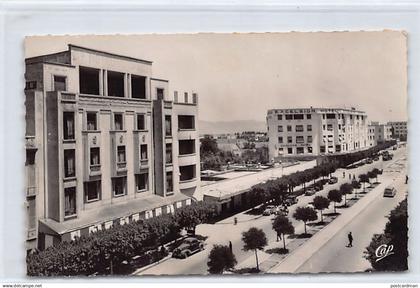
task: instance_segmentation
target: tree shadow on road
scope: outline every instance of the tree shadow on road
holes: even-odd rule
[[[277,248],[268,249],[264,252],[271,254],[275,253],[280,254],[285,254],[289,253],[289,250],[288,249],[280,248],[279,247]]]

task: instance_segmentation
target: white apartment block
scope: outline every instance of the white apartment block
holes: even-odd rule
[[[369,146],[375,146],[379,144],[383,143],[392,139],[392,129],[391,125],[387,124],[381,124],[378,122],[371,122],[368,126],[368,134]]]
[[[395,138],[403,140],[406,140],[407,138],[407,134],[408,130],[407,125],[407,121],[395,121],[386,123],[392,127],[392,137]]]
[[[77,46],[70,45],[66,51],[26,59],[26,86],[25,91],[26,103],[26,196],[28,220],[27,235],[27,249],[44,248],[54,244],[118,225],[173,212],[179,208],[191,204],[192,196],[200,185],[199,177],[200,172],[197,93],[170,91],[169,80],[152,78],[152,62]]]
[[[367,116],[364,112],[353,109],[329,108],[314,108],[281,109],[272,109],[268,111],[266,120],[267,120],[269,143],[269,156],[272,161],[283,157],[310,156],[327,155],[331,154],[352,152],[364,149],[368,147],[367,123]]]

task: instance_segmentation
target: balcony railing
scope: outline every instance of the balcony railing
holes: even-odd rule
[[[26,136],[25,139],[25,145],[26,149],[37,149],[35,141],[35,136]]]
[[[126,168],[126,162],[120,162],[118,163],[117,164],[117,169],[120,170],[125,170]]]
[[[148,167],[148,159],[140,159],[140,166],[141,168]]]
[[[31,196],[35,196],[37,193],[37,188],[34,186],[30,186],[32,187],[27,187],[26,192],[26,196],[30,197]]]
[[[27,240],[29,240],[33,239],[37,237],[36,228],[30,228],[32,229],[28,229],[27,234]]]

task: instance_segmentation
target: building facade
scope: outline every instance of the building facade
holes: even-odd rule
[[[341,153],[346,153],[361,150],[368,147],[367,122],[367,116],[364,112],[353,109],[311,108],[301,109],[275,109],[269,110],[266,118],[267,122],[269,142],[269,156],[271,161],[278,159],[291,157],[314,156]]]
[[[395,121],[393,122],[388,122],[387,124],[391,126],[392,132],[392,138],[396,139],[400,139],[402,141],[406,141],[407,139],[407,134],[408,130],[407,125],[407,121]]]
[[[167,213],[173,213],[177,209],[191,204],[193,195],[199,187],[200,163],[197,112],[197,93],[170,91],[169,81],[152,78],[152,62],[77,46],[70,44],[67,51],[26,59],[25,86],[26,126],[26,195],[28,215],[27,250],[37,248],[42,249],[61,241],[65,241],[119,224],[124,224],[141,219],[146,219]]]
[[[369,146],[375,146],[382,143],[389,141],[392,139],[392,129],[391,125],[387,124],[381,124],[378,122],[371,122],[368,126],[368,131],[369,137],[368,135],[369,141]]]

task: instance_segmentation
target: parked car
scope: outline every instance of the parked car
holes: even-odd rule
[[[182,242],[177,248],[175,248],[172,254],[172,257],[177,258],[186,258],[190,256],[195,253],[197,253],[203,250],[204,250],[204,242],[194,237],[186,237]]]
[[[305,196],[310,196],[315,194],[316,192],[317,191],[313,188],[308,188],[307,190],[306,188]]]
[[[381,175],[383,174],[383,169],[378,169],[378,174]]]
[[[288,210],[287,206],[282,206],[284,207],[279,206],[278,208],[277,206],[276,215],[278,215],[287,216],[289,212],[289,208]]]
[[[317,182],[313,187],[315,190],[316,191],[321,191],[323,188],[323,184],[321,182]]]
[[[264,217],[265,216],[268,216],[273,214],[277,214],[276,213],[277,208],[273,205],[268,205],[263,212]]]
[[[333,176],[334,177],[330,177],[328,181],[329,184],[334,184],[338,182],[338,178]]]
[[[373,163],[373,160],[371,158],[367,158],[369,159],[366,159],[366,163],[369,164]]]
[[[296,204],[298,202],[296,196],[292,195],[291,195],[287,196],[287,197],[284,202],[285,205],[290,206]]]
[[[382,159],[384,161],[388,161],[392,159],[392,156],[389,154],[383,154]]]
[[[394,187],[390,186],[389,186],[385,188],[383,195],[383,197],[394,197],[396,194],[396,189]]]
[[[378,161],[379,159],[379,155],[375,155],[373,158],[374,161]]]
[[[397,150],[397,146],[393,146],[393,150]]]

